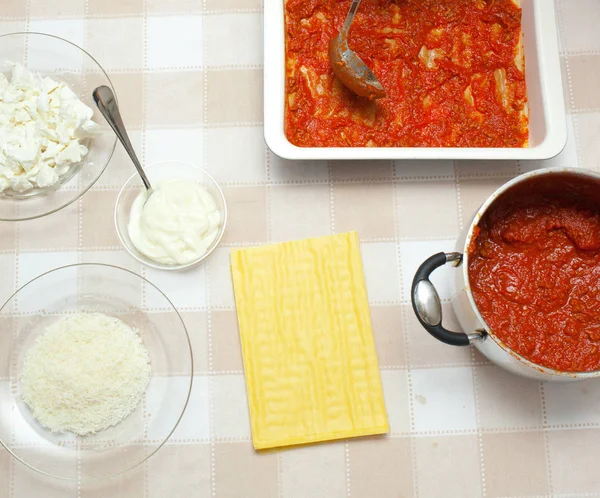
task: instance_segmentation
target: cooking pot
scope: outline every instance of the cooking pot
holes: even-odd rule
[[[413,309],[421,325],[434,337],[440,341],[453,346],[465,346],[472,345],[494,363],[518,375],[544,381],[564,381],[594,378],[600,376],[600,371],[584,372],[564,372],[541,366],[526,359],[512,350],[498,338],[485,322],[476,306],[470,287],[468,274],[469,262],[468,248],[476,234],[475,229],[481,219],[491,206],[500,196],[514,187],[543,176],[558,175],[562,178],[571,176],[586,184],[600,185],[600,174],[588,170],[565,168],[546,168],[523,174],[506,183],[494,192],[479,209],[457,243],[457,252],[435,254],[423,262],[416,272],[411,289],[411,298]],[[429,278],[433,271],[449,262],[458,268],[456,275],[456,291],[450,301],[463,332],[448,331],[442,324],[442,310],[439,295]]]

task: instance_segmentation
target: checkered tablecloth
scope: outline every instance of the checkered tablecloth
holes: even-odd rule
[[[190,406],[170,442],[142,466],[121,477],[91,484],[54,481],[29,470],[0,449],[0,498],[187,497],[326,498],[576,496],[600,496],[600,382],[549,385],[527,381],[501,371],[472,350],[447,347],[436,342],[420,328],[409,306],[409,285],[417,265],[429,254],[454,249],[455,239],[476,207],[497,187],[520,172],[551,165],[600,169],[600,0],[558,0],[565,97],[568,109],[569,142],[563,154],[548,162],[399,162],[325,163],[284,161],[272,154],[263,144],[262,113],[261,0],[0,0],[0,33],[28,30],[57,34],[85,48],[98,59],[113,80],[133,142],[145,163],[169,159],[199,163],[224,185],[231,217],[223,243],[208,263],[188,273],[176,274],[154,271],[139,265],[120,248],[111,218],[118,189],[134,170],[120,146],[109,167],[91,191],[75,204],[42,220],[0,224],[0,301],[43,270],[75,262],[108,262],[137,271],[161,288],[182,312],[192,337],[195,360],[195,378]],[[228,258],[231,248],[347,231],[359,230],[373,323],[391,429],[387,437],[337,442],[259,454],[253,452]],[[436,275],[450,326],[457,326],[448,303],[453,271],[447,267]],[[5,361],[0,332],[0,377]]]

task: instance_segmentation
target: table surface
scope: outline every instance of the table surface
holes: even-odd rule
[[[476,207],[496,188],[519,173],[545,166],[578,166],[600,170],[600,36],[600,2],[596,0],[557,0],[570,142],[560,156],[548,162],[382,162],[342,163],[287,162],[273,155],[264,145],[262,123],[261,0],[2,0],[0,33],[28,30],[58,34],[88,49],[111,74],[133,142],[145,162],[173,159],[200,163],[224,185],[231,215],[224,241],[206,265],[184,274],[163,273],[144,268],[125,253],[116,239],[112,218],[116,193],[134,169],[120,147],[99,182],[78,203],[39,221],[0,224],[0,300],[43,270],[75,262],[109,262],[137,271],[163,289],[182,312],[192,337],[196,370],[190,406],[170,442],[142,466],[122,477],[92,484],[67,484],[42,477],[12,459],[0,449],[0,498],[217,496],[222,497],[425,497],[600,496],[600,381],[565,385],[530,382],[504,372],[470,349],[439,345],[418,326],[408,303],[408,288],[416,266],[429,254],[454,249],[455,239]],[[231,248],[355,230],[360,234],[374,330],[391,429],[388,437],[343,441],[257,455],[252,449],[242,366],[228,260]],[[457,326],[448,303],[452,270],[447,268],[437,274],[449,326]]]

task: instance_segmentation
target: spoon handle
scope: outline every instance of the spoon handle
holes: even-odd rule
[[[111,89],[107,86],[100,86],[93,91],[93,98],[99,110],[113,130],[131,159],[139,174],[147,190],[151,190],[151,185],[136,155],[127,133],[114,95]]]
[[[346,18],[342,27],[341,31],[346,33],[347,34],[354,19],[356,13],[359,7],[361,0],[353,0]]]

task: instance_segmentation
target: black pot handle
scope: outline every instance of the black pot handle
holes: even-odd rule
[[[411,300],[413,309],[420,323],[433,337],[446,344],[457,346],[465,346],[477,341],[482,341],[485,337],[485,331],[476,331],[472,334],[453,332],[446,329],[442,326],[442,311],[441,302],[436,289],[429,279],[434,270],[450,262],[457,267],[462,264],[462,253],[445,253],[441,252],[432,256],[422,263],[416,273],[411,286]]]

